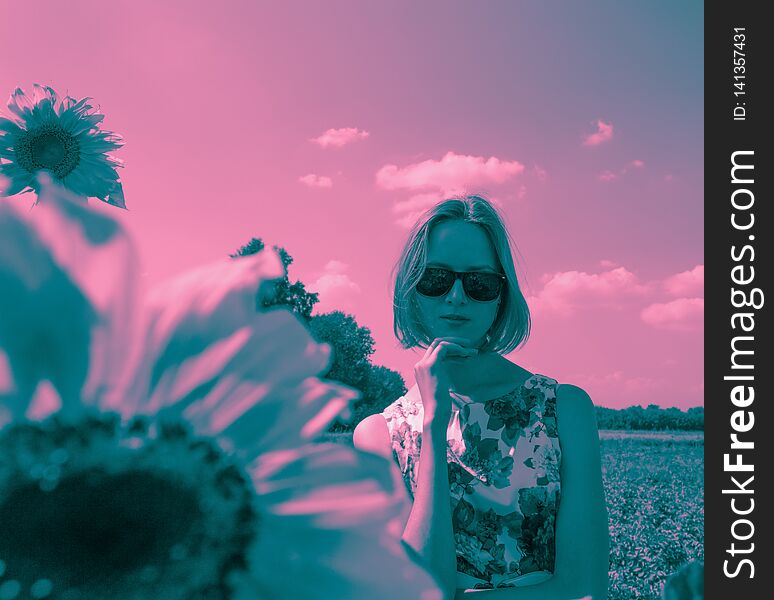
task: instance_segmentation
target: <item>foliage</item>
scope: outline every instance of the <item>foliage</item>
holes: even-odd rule
[[[629,600],[633,598],[660,600],[665,578],[689,561],[704,561],[704,441],[688,435],[674,434],[660,439],[627,437],[605,439],[601,441],[603,473],[610,528],[609,600]]]
[[[307,323],[311,317],[311,313],[315,304],[319,301],[317,293],[307,292],[303,283],[298,281],[291,284],[287,275],[287,269],[293,263],[293,259],[283,247],[273,246],[274,250],[278,252],[286,273],[285,277],[276,281],[269,299],[262,301],[261,307],[268,307],[278,305],[286,305]],[[263,250],[265,246],[261,238],[252,238],[249,242],[238,249],[236,253],[229,255],[233,258],[255,254]]]
[[[673,407],[664,409],[651,403],[646,409],[639,406],[633,406],[618,410],[599,406],[596,407],[598,429],[625,430],[649,430],[704,431],[704,407],[698,407],[690,408],[685,412]]]
[[[355,403],[353,417],[348,421],[347,429],[352,430],[363,419],[372,414],[379,413],[398,398],[406,393],[407,389],[402,376],[397,372],[383,366],[372,366],[362,399]]]
[[[322,375],[328,379],[341,382],[362,391],[361,397],[354,403],[351,416],[347,420],[337,419],[331,427],[331,431],[353,431],[356,424],[367,416],[380,412],[396,399],[406,392],[405,384],[400,374],[385,367],[372,365],[370,358],[374,351],[374,341],[368,328],[359,326],[353,317],[339,311],[312,316],[309,326],[312,334],[316,341],[329,343],[333,348],[333,359],[330,369]]]
[[[309,325],[312,335],[319,342],[329,343],[334,348],[332,364],[327,372],[323,374],[326,378],[342,382],[363,391],[366,387],[371,366],[370,358],[374,351],[374,341],[368,328],[359,326],[353,317],[338,311],[312,316]]]

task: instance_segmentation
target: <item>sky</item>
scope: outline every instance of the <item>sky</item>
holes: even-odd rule
[[[321,295],[315,311],[344,310],[372,331],[376,349],[372,362],[397,370],[413,385],[413,365],[422,355],[400,348],[393,334],[391,273],[414,219],[434,202],[459,192],[484,193],[498,206],[516,243],[518,275],[534,319],[530,341],[508,357],[526,369],[583,387],[598,406],[657,405],[684,408],[703,405],[703,5],[700,1],[631,3],[595,0],[587,2],[263,2],[227,0],[223,2],[84,1],[37,3],[0,0],[0,96],[39,82],[76,97],[91,96],[106,116],[103,126],[122,135],[127,145],[114,154],[126,162],[121,172],[128,210],[118,216],[137,240],[147,287],[202,263],[222,259],[255,236],[283,247],[296,259],[288,274]]]

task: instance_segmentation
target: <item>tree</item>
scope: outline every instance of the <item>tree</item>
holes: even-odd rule
[[[366,384],[362,391],[361,397],[353,403],[351,415],[346,420],[339,418],[334,421],[329,430],[333,432],[352,432],[358,423],[370,415],[382,412],[384,409],[407,391],[404,380],[399,373],[383,366],[372,365],[368,371]]]
[[[405,384],[400,374],[382,366],[376,366],[371,363],[371,356],[374,351],[374,341],[368,328],[359,326],[354,318],[340,310],[313,316],[310,321],[310,331],[317,341],[331,344],[333,351],[333,360],[327,372],[322,374],[328,379],[340,382],[361,391],[361,397],[353,403],[351,416],[347,420],[337,419],[331,427],[331,431],[351,431],[366,416],[380,412],[396,399],[406,392]]]
[[[319,301],[317,293],[306,291],[304,284],[299,281],[291,284],[287,275],[288,267],[293,263],[293,259],[283,247],[274,246],[273,248],[279,255],[286,273],[283,278],[276,281],[270,297],[262,302],[261,307],[267,307],[281,305],[289,306],[293,312],[302,318],[305,322],[309,321],[314,305]],[[236,258],[255,254],[261,251],[266,247],[260,238],[252,238],[249,242],[241,247],[229,257]]]
[[[406,393],[407,389],[402,376],[397,372],[383,366],[371,366],[363,400],[355,405],[355,413],[352,420],[354,424],[352,428],[364,418],[373,414],[383,411],[387,406]]]
[[[640,406],[632,406],[618,410],[600,406],[596,407],[598,429],[651,430],[667,430],[700,431],[704,429],[704,407],[691,408],[684,412],[674,407],[664,409],[653,403],[644,409]]]
[[[337,311],[312,316],[311,312],[318,301],[318,294],[306,291],[304,284],[299,281],[291,284],[287,275],[287,269],[294,261],[284,248],[274,246],[285,268],[286,276],[277,280],[269,300],[264,300],[258,308],[279,305],[287,306],[304,321],[315,340],[329,344],[332,348],[332,361],[327,371],[321,374],[325,378],[342,383],[360,391],[362,396],[353,403],[351,416],[345,421],[338,419],[331,426],[330,431],[351,431],[365,417],[381,411],[407,391],[400,374],[385,367],[372,365],[371,357],[374,352],[374,341],[369,328],[358,325],[353,316]],[[265,246],[261,238],[253,238],[230,257],[235,258],[255,254],[264,250]]]
[[[314,338],[319,342],[324,342],[330,344],[334,350],[332,363],[327,372],[322,374],[327,378],[341,382],[361,390],[365,390],[367,384],[369,373],[372,368],[370,358],[374,351],[374,341],[368,328],[359,326],[353,317],[340,311],[334,311],[311,317],[309,324],[310,330]]]

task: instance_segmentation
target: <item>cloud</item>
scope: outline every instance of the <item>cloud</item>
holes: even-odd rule
[[[542,287],[538,292],[527,297],[528,304],[536,316],[546,314],[562,317],[570,317],[585,310],[598,309],[627,310],[638,316],[642,323],[659,329],[682,332],[703,330],[704,303],[703,294],[704,265],[698,265],[692,269],[676,273],[665,278],[648,281],[642,281],[632,272],[607,258],[598,263],[604,270],[598,273],[591,273],[580,271],[568,271],[544,274],[540,280]],[[673,298],[659,299],[665,295]]]
[[[547,274],[542,277],[543,288],[538,294],[529,299],[530,306],[541,312],[551,312],[566,316],[572,315],[579,309],[593,307],[604,307],[621,309],[624,299],[641,296],[649,292],[652,286],[641,283],[635,275],[622,266],[599,273],[590,273],[578,271],[570,271]]]
[[[667,278],[663,281],[663,286],[666,292],[672,296],[693,297],[703,296],[704,284],[704,264],[696,265],[692,270],[680,272]]]
[[[333,184],[331,178],[324,176],[319,176],[315,174],[309,174],[298,178],[300,179],[298,180],[309,187],[318,188],[331,188]]]
[[[422,162],[411,164],[401,168],[392,164],[383,166],[376,174],[376,183],[378,187],[387,190],[436,191],[444,195],[460,193],[471,187],[492,184],[501,184],[523,172],[525,166],[517,161],[503,160],[493,156],[486,158],[481,156],[461,155],[450,151],[439,160],[430,159]]]
[[[539,181],[544,182],[547,180],[548,176],[547,171],[540,166],[534,163],[533,170],[535,175]]]
[[[643,160],[636,159],[629,162],[616,172],[609,170],[604,171],[598,175],[598,179],[604,182],[612,181],[621,177],[633,169],[642,169],[646,166]]]
[[[616,174],[608,170],[607,170],[598,175],[598,179],[602,181],[607,182],[611,181],[617,178]]]
[[[642,321],[655,327],[675,331],[693,331],[701,329],[703,325],[704,305],[704,298],[680,298],[666,303],[653,303],[641,311],[641,317]]]
[[[346,127],[348,128],[329,129],[316,138],[309,139],[323,148],[332,147],[340,147],[356,141],[365,139],[370,135],[368,131],[360,130],[353,127]]]
[[[347,273],[350,265],[338,260],[331,260],[324,266],[323,271],[317,279],[309,285],[309,289],[319,294],[319,302],[315,307],[315,312],[319,313],[339,309],[351,309],[349,302],[352,296],[361,293],[361,287],[351,279]]]
[[[596,121],[597,131],[584,137],[583,145],[588,146],[596,146],[608,141],[613,138],[613,125],[610,123],[606,123],[600,119]]]

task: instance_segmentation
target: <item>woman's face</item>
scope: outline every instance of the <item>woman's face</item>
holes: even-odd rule
[[[430,337],[460,337],[470,340],[470,347],[478,347],[483,344],[486,336],[497,315],[500,298],[486,302],[471,300],[464,292],[462,280],[458,278],[449,292],[440,297],[428,297],[414,291],[418,307],[418,316]],[[429,233],[427,253],[427,267],[443,267],[457,272],[480,271],[501,272],[498,259],[486,232],[477,225],[462,221],[446,221],[435,226]]]

